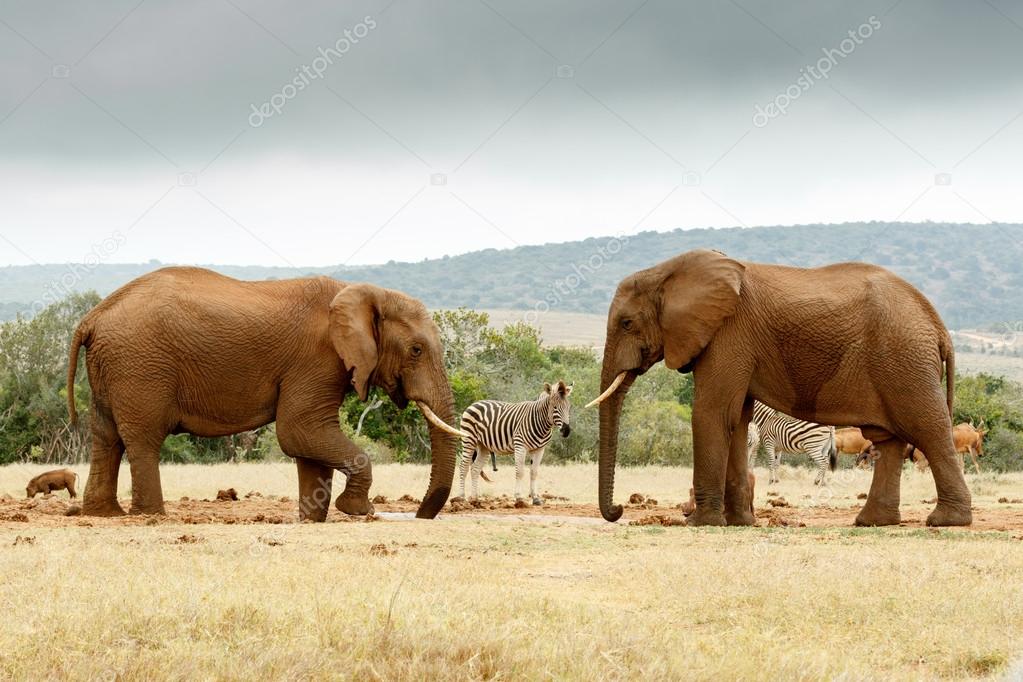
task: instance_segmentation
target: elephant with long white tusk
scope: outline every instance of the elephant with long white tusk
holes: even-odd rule
[[[662,360],[668,368],[694,374],[693,430],[695,511],[688,521],[692,525],[752,525],[747,477],[747,430],[756,400],[798,419],[825,425],[858,426],[880,453],[868,499],[856,519],[858,525],[898,525],[903,450],[908,442],[924,450],[934,473],[938,502],[926,522],[934,527],[971,524],[971,497],[954,452],[951,420],[954,384],[954,351],[949,334],[930,302],[916,288],[883,268],[861,263],[845,263],[810,269],[738,261],[716,251],[700,250],[683,254],[625,278],[618,287],[609,310],[599,398],[590,404],[599,404],[599,505],[605,520],[616,521],[623,510],[612,503],[620,415],[627,392],[636,379]],[[839,337],[829,331],[839,327],[847,332]]]
[[[93,398],[91,417],[93,448],[82,513],[107,517],[124,513],[116,497],[119,466],[125,450],[131,453],[132,513],[156,514],[164,511],[159,465],[160,446],[169,433],[216,437],[247,431],[276,420],[277,437],[284,452],[295,459],[299,471],[299,517],[323,522],[330,506],[334,471],[345,474],[345,488],[334,505],[345,514],[364,515],[374,511],[368,495],[373,476],[369,459],[339,428],[339,409],[347,393],[354,391],[364,402],[375,385],[384,391],[400,409],[415,401],[429,424],[432,461],[430,483],[416,516],[433,519],[449,497],[461,431],[452,427],[454,405],[438,328],[422,303],[402,293],[367,284],[346,283],[325,277],[245,283],[201,268],[165,268],[138,278],[110,295],[83,318],[74,335],[68,372],[68,407],[75,419],[74,382],[80,348],[84,348]]]

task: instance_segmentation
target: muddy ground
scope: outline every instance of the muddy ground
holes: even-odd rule
[[[236,501],[226,494],[217,499],[217,491],[212,491],[208,499],[183,499],[165,502],[166,516],[131,516],[103,518],[81,516],[79,504],[62,493],[32,500],[0,498],[0,529],[19,530],[34,527],[110,527],[167,524],[288,524],[297,522],[297,499],[288,497],[264,496],[258,492],[238,493]],[[524,521],[547,522],[603,523],[597,505],[576,503],[564,498],[549,495],[542,506],[516,504],[512,497],[485,497],[475,504],[457,500],[447,503],[441,517],[519,518]],[[768,527],[851,527],[861,504],[816,505],[770,497],[767,504],[756,509],[757,525]],[[667,505],[635,493],[626,505],[622,524],[675,526],[686,524],[681,505]],[[1013,499],[992,506],[974,507],[973,531],[1006,531],[1015,534],[1023,532],[1023,500]],[[378,497],[374,499],[376,514],[370,517],[348,517],[332,508],[327,522],[395,521],[411,518],[418,507],[418,499],[407,495],[395,500]],[[902,508],[903,527],[923,527],[925,519],[933,505],[922,500]],[[121,500],[122,506],[127,510],[130,500]]]

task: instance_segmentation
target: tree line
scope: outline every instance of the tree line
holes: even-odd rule
[[[563,380],[574,385],[570,438],[554,437],[545,457],[545,462],[587,462],[596,460],[598,429],[597,411],[581,407],[599,392],[600,358],[590,349],[545,345],[537,328],[521,321],[498,330],[491,328],[487,314],[465,308],[435,312],[458,414],[474,401],[486,398],[509,401],[536,400],[545,383]],[[94,292],[71,295],[33,317],[0,322],[0,464],[15,462],[75,463],[89,460],[89,391],[83,356],[76,379],[75,400],[81,420],[75,428],[68,423],[65,386],[70,339],[79,321],[101,298]],[[692,465],[691,409],[693,392],[692,378],[657,365],[632,387],[622,416],[619,465]],[[1023,385],[1002,377],[980,374],[957,376],[955,421],[985,422],[989,429],[982,466],[985,470],[1023,470]],[[426,424],[414,406],[399,409],[376,389],[365,403],[349,394],[340,410],[340,426],[378,462],[426,462],[431,454]],[[211,462],[283,458],[271,425],[259,430],[252,442],[240,443],[238,439],[178,435],[167,438],[161,456],[163,462]],[[791,457],[790,464],[805,464]]]

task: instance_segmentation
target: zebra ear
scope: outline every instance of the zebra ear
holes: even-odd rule
[[[347,286],[335,296],[330,305],[329,314],[329,334],[331,342],[347,369],[352,372],[352,383],[361,401],[367,400],[371,377],[378,363],[377,336],[377,322],[379,315],[376,303],[376,290],[369,285],[357,284]]]
[[[671,369],[683,368],[699,356],[726,319],[734,314],[738,305],[745,265],[714,251],[697,249],[672,262],[673,268],[665,277],[661,291],[659,319],[662,330],[665,364]]]
[[[567,386],[566,385],[563,380],[558,382],[557,390],[560,396],[567,397],[571,391],[571,387]]]
[[[543,390],[544,394],[550,395],[552,391],[552,387],[550,383],[546,382],[545,382]]]

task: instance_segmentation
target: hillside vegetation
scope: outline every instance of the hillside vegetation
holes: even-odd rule
[[[554,311],[604,314],[616,284],[627,274],[692,248],[715,248],[741,259],[804,266],[858,260],[886,266],[919,287],[935,303],[949,328],[960,329],[1023,318],[1023,225],[974,225],[931,223],[918,224],[873,222],[833,225],[679,230],[498,250],[494,249],[415,263],[391,263],[366,267],[276,268],[257,266],[214,266],[220,272],[245,279],[281,278],[323,273],[342,279],[366,281],[403,290],[422,299],[429,307]],[[59,265],[0,267],[0,315],[8,318],[40,301],[51,304],[73,291],[97,290],[102,296],[135,277],[164,265],[157,261],[141,264],[101,264],[95,267]]]

